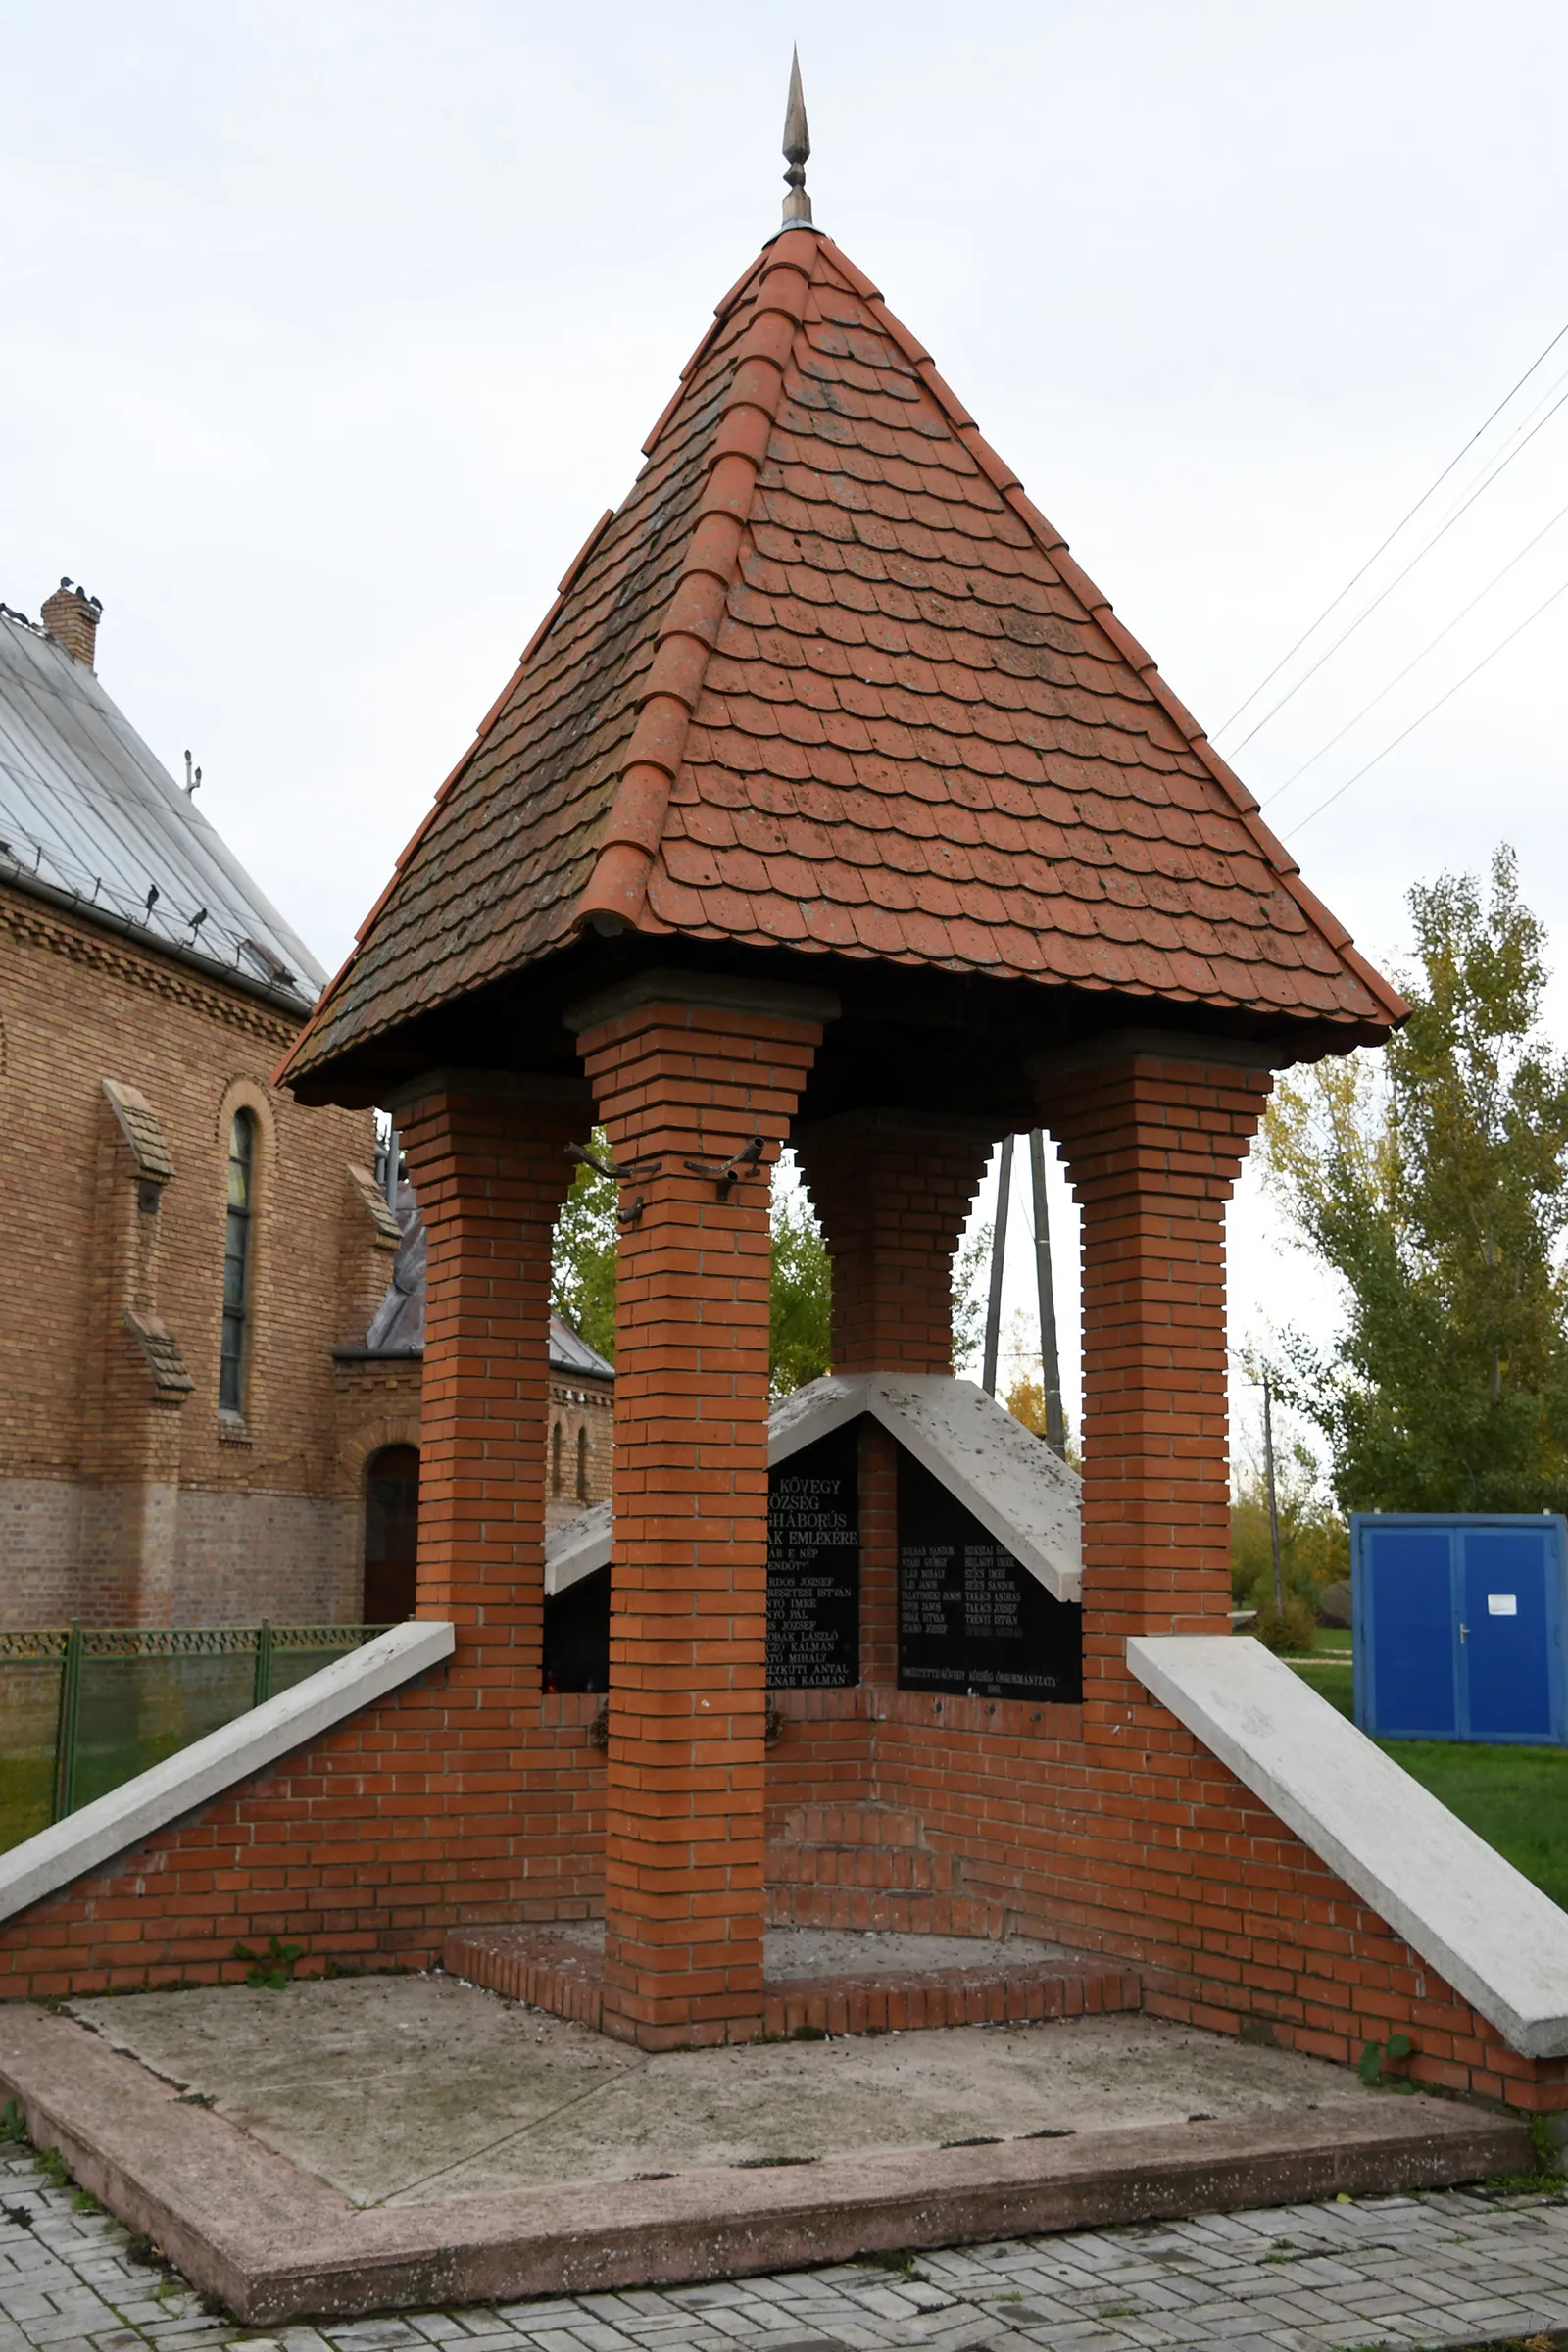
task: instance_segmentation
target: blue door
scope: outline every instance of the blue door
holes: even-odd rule
[[[1351,1520],[1356,1724],[1383,1738],[1476,1740],[1491,1742],[1568,1743],[1568,1708],[1565,1704],[1564,1620],[1568,1605],[1568,1524],[1562,1518],[1353,1514]]]
[[[1357,1626],[1355,1644],[1358,1701],[1363,1659],[1369,1671],[1373,1722],[1387,1736],[1452,1738],[1459,1727],[1460,1703],[1452,1589],[1452,1534],[1449,1524],[1390,1522],[1377,1524],[1372,1539],[1375,1559],[1371,1640]]]
[[[1492,1524],[1466,1530],[1462,1539],[1463,1577],[1460,1649],[1471,1739],[1550,1741],[1554,1736],[1548,1588],[1556,1548],[1551,1522],[1538,1519],[1512,1528]]]

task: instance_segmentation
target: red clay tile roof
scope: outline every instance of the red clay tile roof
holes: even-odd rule
[[[885,959],[1275,1015],[1383,1026],[1404,1007],[1309,890],[1237,780],[870,282],[823,235],[799,228],[776,237],[727,297],[645,447],[649,460],[625,503],[593,533],[511,682],[408,849],[289,1063],[298,1077],[402,1022],[546,956],[596,915],[653,933]]]

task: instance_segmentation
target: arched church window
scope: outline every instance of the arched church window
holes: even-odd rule
[[[586,1504],[589,1499],[589,1438],[586,1426],[579,1426],[577,1437],[576,1493],[578,1500]]]
[[[552,1495],[559,1497],[563,1491],[563,1435],[561,1422],[559,1418],[553,1422],[551,1441],[552,1470]]]
[[[237,1416],[243,1412],[250,1339],[256,1142],[257,1124],[254,1113],[244,1107],[235,1112],[230,1127],[227,1180],[219,1409]]]

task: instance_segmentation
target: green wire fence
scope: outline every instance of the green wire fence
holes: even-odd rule
[[[266,1620],[258,1626],[200,1628],[91,1628],[0,1630],[0,1850],[10,1847],[386,1631],[379,1625],[274,1625]]]

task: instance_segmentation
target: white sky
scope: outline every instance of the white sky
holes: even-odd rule
[[[808,176],[819,220],[880,283],[1189,706],[1214,728],[1253,686],[1568,318],[1564,243],[1568,11],[1532,0],[1042,0],[960,11],[919,0],[535,5],[532,0],[268,0],[256,9],[1,0],[0,153],[5,156],[0,598],[31,612],[63,571],[104,598],[103,679],[173,770],[188,744],[206,771],[203,808],[329,965],[511,667],[590,524],[632,481],[640,444],[717,300],[776,222],[788,42],[799,39],[815,149]],[[1527,895],[1561,938],[1567,920],[1559,706],[1568,598],[1295,842],[1309,879],[1376,958],[1398,955],[1410,881],[1518,846]],[[1568,502],[1568,407],[1382,611],[1237,760],[1265,798]],[[1568,577],[1568,520],[1269,815],[1285,832]],[[1233,1218],[1234,1334],[1328,1311],[1248,1183]],[[1522,399],[1428,510],[1434,521],[1529,407]],[[1027,1303],[1032,1279],[1021,1187],[1009,1305]],[[1531,385],[1531,400],[1568,371],[1566,341]]]

